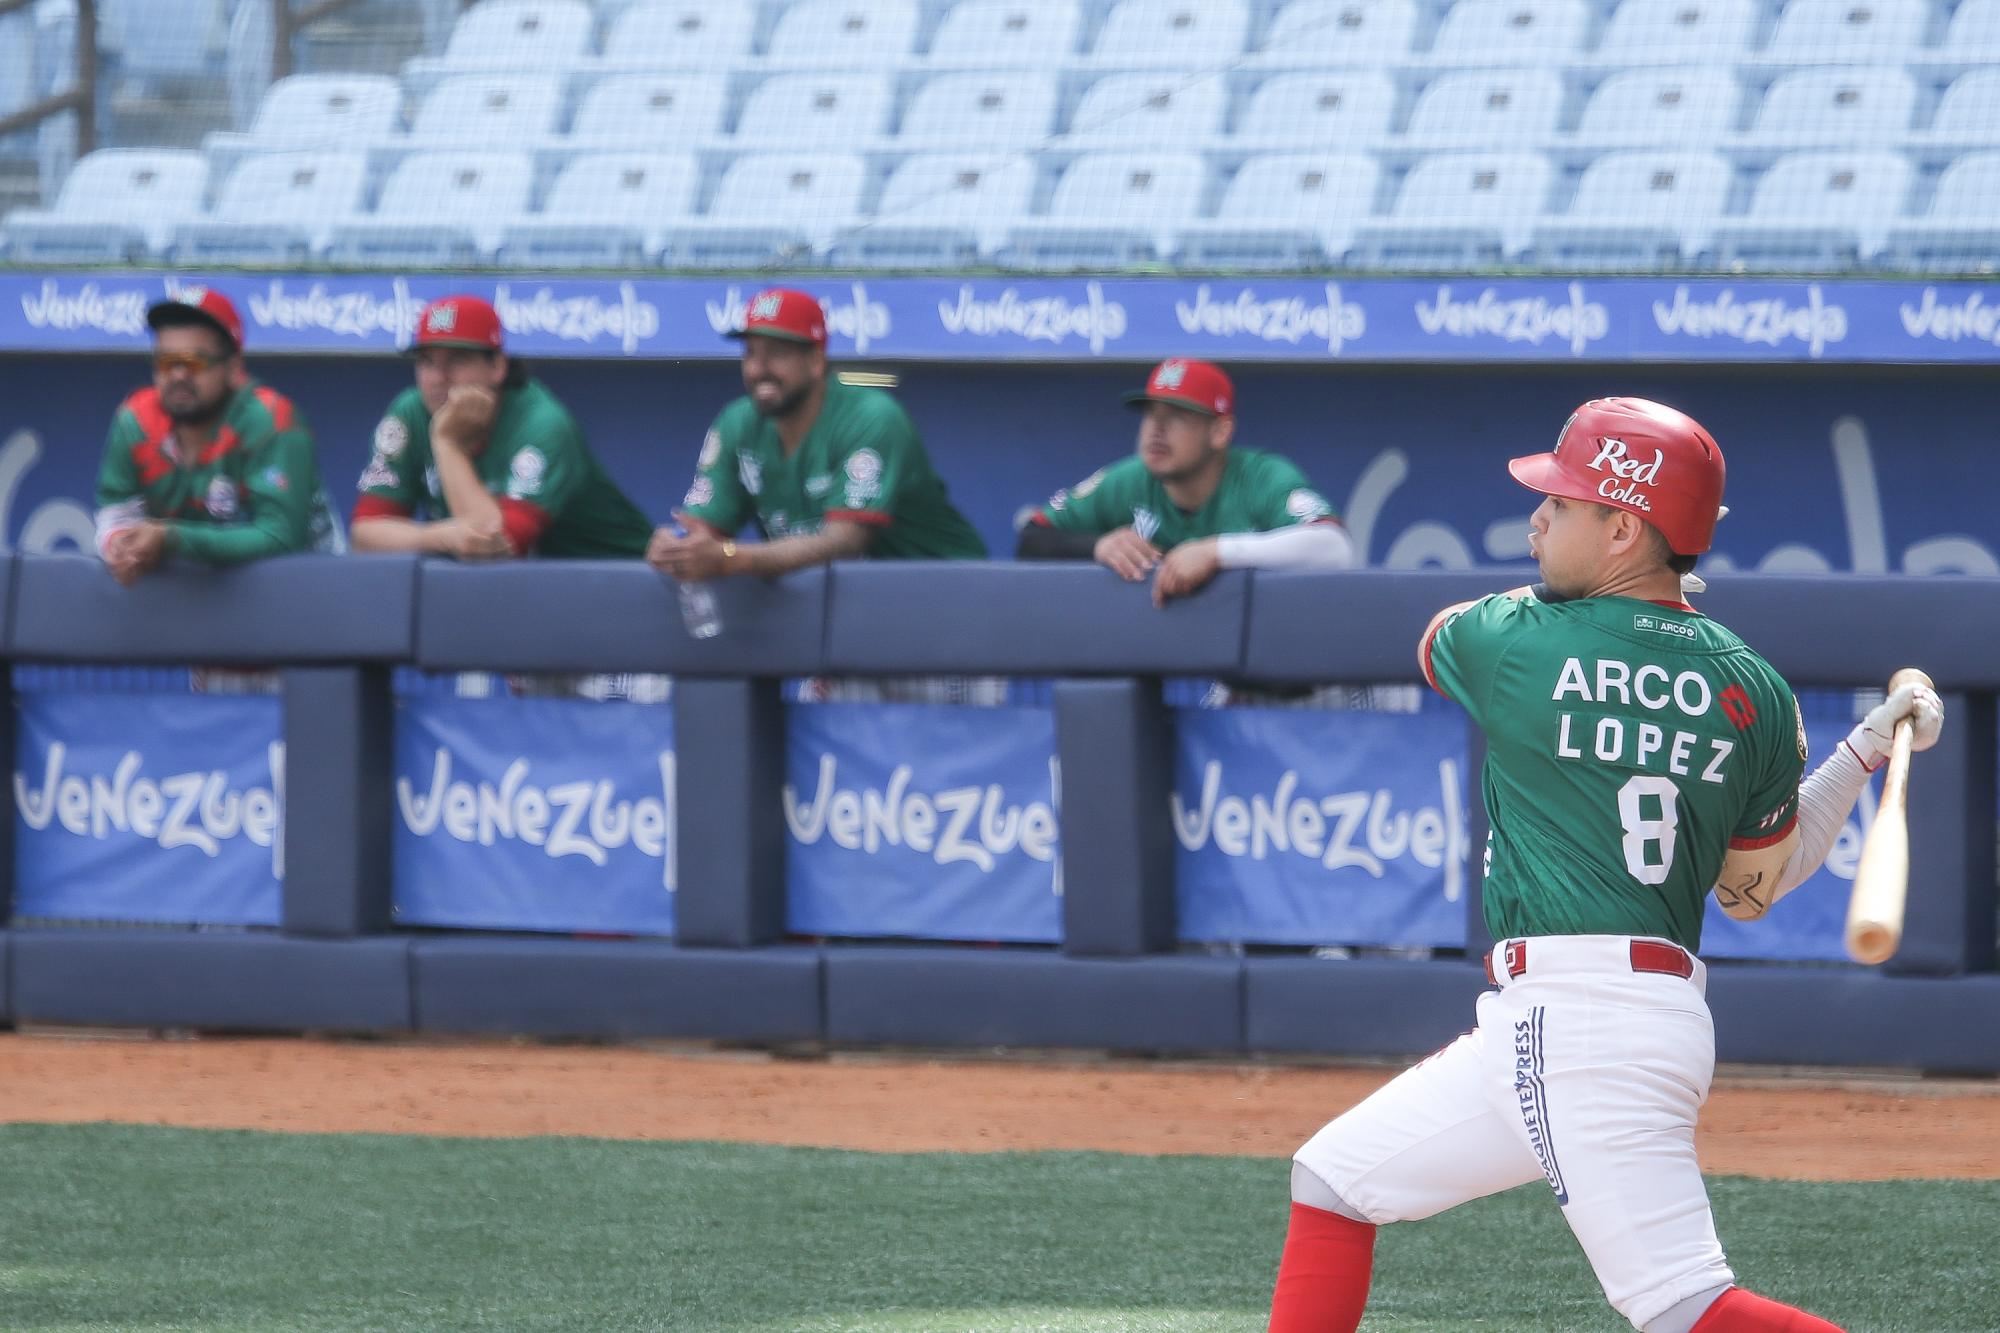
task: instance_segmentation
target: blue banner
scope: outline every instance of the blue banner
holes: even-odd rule
[[[558,699],[461,700],[434,694],[409,694],[399,700],[395,745],[394,916],[400,924],[537,931],[672,934],[674,924],[676,796],[671,707]]]
[[[1176,834],[1180,935],[1192,941],[1406,947],[1464,947],[1470,875],[1467,813],[1476,796],[1467,780],[1467,719],[1458,707],[1425,694],[1416,713],[1248,708],[1180,710],[1172,814]]]
[[[1052,712],[1043,708],[822,704],[789,708],[787,779],[782,798],[790,839],[788,853],[789,931],[809,935],[1055,943],[1061,936],[1058,808],[1060,801]]]
[[[1232,360],[1403,362],[1884,362],[1993,363],[2000,360],[2000,297],[1984,282],[1690,278],[1351,278],[1338,282],[1298,279],[864,277],[796,274],[769,278],[812,291],[826,307],[833,354],[915,360],[1151,360],[1176,354]],[[192,286],[212,286],[230,295],[246,321],[247,344],[258,351],[391,353],[407,344],[418,310],[428,299],[458,291],[492,297],[506,325],[509,350],[536,357],[728,359],[737,351],[719,335],[741,324],[747,299],[766,279],[493,277],[294,274],[277,275],[19,271],[0,276],[0,351],[118,351],[146,344],[145,306]]]
[[[276,697],[192,697],[185,694],[23,692],[19,697],[15,793],[15,912],[30,918],[275,926],[279,921],[283,863],[284,757]]]
[[[1779,901],[1763,919],[1740,923],[1725,916],[1711,896],[1705,915],[1701,951],[1705,957],[1800,961],[1848,961],[1844,945],[1845,920],[1863,838],[1875,811],[1880,777],[1864,788],[1857,806],[1849,815],[1821,869]],[[1818,689],[1798,691],[1809,751],[1807,773],[1828,756],[1858,721],[1855,691]]]

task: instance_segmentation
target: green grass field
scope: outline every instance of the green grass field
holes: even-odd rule
[[[706,1144],[303,1136],[103,1126],[0,1126],[0,1327],[10,1330],[631,1330],[1260,1330],[1284,1223],[1287,1175],[1283,1161],[1072,1154],[899,1156]],[[1712,1182],[1721,1232],[1741,1276],[1766,1293],[1806,1305],[1854,1330],[2000,1330],[2000,1183],[1791,1184],[1728,1179]],[[1620,1329],[1543,1189],[1531,1186],[1431,1221],[1384,1231],[1367,1329],[1499,1333]]]

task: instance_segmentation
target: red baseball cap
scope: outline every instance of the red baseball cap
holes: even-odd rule
[[[730,338],[739,339],[755,335],[822,346],[828,341],[825,313],[818,299],[807,293],[793,289],[773,288],[757,293],[749,302],[743,328],[726,334]]]
[[[185,286],[176,295],[152,305],[147,310],[147,324],[155,331],[168,327],[199,326],[215,329],[228,339],[234,350],[241,350],[244,342],[242,321],[232,302],[220,292],[205,287]]]
[[[1144,389],[1125,394],[1125,403],[1137,409],[1150,402],[1163,402],[1215,416],[1227,415],[1233,412],[1235,401],[1232,381],[1220,368],[1208,362],[1184,358],[1171,358],[1155,366]]]
[[[434,300],[424,307],[418,317],[414,341],[414,348],[433,346],[463,348],[486,351],[501,351],[504,344],[504,330],[500,317],[493,306],[480,298],[468,295],[452,295]]]

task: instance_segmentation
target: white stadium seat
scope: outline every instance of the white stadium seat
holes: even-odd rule
[[[1847,61],[1889,65],[1913,53],[1921,43],[1931,12],[1927,0],[1788,0],[1762,54],[1768,60],[1807,63]]]
[[[1435,270],[1485,268],[1511,258],[1527,247],[1532,222],[1544,211],[1554,175],[1549,161],[1537,154],[1514,152],[1437,153],[1415,164],[1404,181],[1388,218],[1359,224],[1350,258],[1365,266]]]
[[[614,18],[605,39],[603,60],[606,65],[709,72],[750,55],[755,34],[756,6],[737,0],[641,0]]]
[[[1909,161],[1897,153],[1861,150],[1801,152],[1781,157],[1758,182],[1745,218],[1724,220],[1715,230],[1714,253],[1718,265],[1733,269],[1840,269],[1870,257],[1885,243],[1887,230],[1900,218],[1915,173]]]
[[[1743,98],[1741,86],[1727,69],[1695,67],[1667,67],[1627,70],[1613,75],[1594,91],[1585,106],[1573,139],[1578,145],[1668,148],[1696,148],[1716,145],[1735,130]]]
[[[1936,109],[1928,134],[1930,138],[1947,141],[2000,142],[2000,67],[1976,70],[1959,76],[1945,90]]]
[[[504,262],[536,267],[612,267],[655,260],[663,247],[666,227],[691,214],[700,176],[695,158],[690,154],[601,153],[578,155],[561,170],[540,211],[510,223],[501,234],[500,257]]]
[[[976,263],[1000,248],[1008,228],[1030,212],[1036,179],[1035,163],[1023,156],[996,160],[991,153],[973,154],[919,154],[902,162],[889,178],[871,219],[864,220],[838,238],[829,257],[834,263],[881,267],[953,267]]]
[[[1370,146],[1388,134],[1395,109],[1396,86],[1387,74],[1371,70],[1334,70],[1277,74],[1265,80],[1250,97],[1232,137],[1236,143],[1259,147],[1293,146],[1302,149],[1334,144],[1346,148]]]
[[[1228,104],[1228,85],[1220,74],[1191,81],[1184,73],[1120,73],[1099,78],[1083,95],[1070,121],[1069,140],[1084,146],[1149,146],[1198,147],[1221,133]]]
[[[1611,15],[1594,53],[1596,60],[1613,65],[1699,65],[1720,69],[1748,55],[1757,31],[1759,13],[1756,0],[1623,0]]]
[[[787,152],[741,155],[729,164],[705,215],[678,223],[665,230],[665,260],[675,266],[706,268],[759,267],[776,261],[797,262],[810,258],[857,217],[867,176],[866,163],[857,154],[828,152]]]
[[[1689,262],[1708,248],[1708,236],[1727,205],[1734,172],[1730,162],[1718,154],[1706,152],[1630,151],[1611,153],[1593,162],[1584,172],[1567,212],[1543,216],[1534,229],[1530,243],[1536,263],[1546,268],[1579,270],[1643,269]]]
[[[808,147],[841,148],[886,132],[893,105],[893,90],[886,77],[866,74],[777,73],[757,87],[744,106],[736,131],[736,141],[748,148],[779,150]]]
[[[616,144],[651,148],[666,144],[676,148],[692,146],[721,132],[726,108],[727,85],[721,76],[673,72],[616,75],[600,80],[585,93],[572,125],[570,139],[580,147]]]
[[[396,130],[402,95],[395,81],[387,76],[354,74],[303,74],[282,78],[270,86],[258,107],[245,147],[260,149],[276,147],[352,147],[388,136]]]
[[[1954,11],[1937,53],[1951,59],[1987,63],[2000,62],[2000,0],[1962,0]]]
[[[1232,180],[1213,219],[1198,219],[1182,225],[1176,237],[1177,262],[1192,267],[1222,269],[1291,269],[1318,266],[1350,249],[1354,227],[1372,214],[1380,180],[1380,167],[1365,155],[1300,152],[1262,155],[1248,159]]]
[[[1430,59],[1437,63],[1490,66],[1539,65],[1563,61],[1581,49],[1589,26],[1590,10],[1583,0],[1458,0],[1446,15],[1431,46]]]
[[[1921,218],[1901,220],[1888,230],[1880,258],[1890,267],[1935,272],[1994,273],[2000,267],[2000,160],[2000,150],[1969,154],[1954,161],[1942,174],[1928,208]]]
[[[904,114],[899,137],[905,146],[982,146],[995,151],[1027,147],[1041,142],[1053,132],[1059,103],[1059,90],[1054,76],[1021,71],[939,74],[923,85]]]
[[[39,262],[118,262],[165,250],[176,223],[200,215],[209,167],[201,154],[189,151],[150,149],[104,149],[85,156],[74,165],[51,209],[18,209],[6,219],[5,234],[11,258]]]
[[[1838,66],[1790,71],[1772,82],[1743,141],[1779,149],[1825,145],[1830,147],[1891,143],[1902,139],[1911,129],[1918,98],[1916,82],[1903,69]]]
[[[1165,254],[1180,224],[1197,216],[1208,174],[1202,159],[1191,153],[1172,151],[1106,151],[1081,155],[1068,167],[1056,188],[1046,217],[1021,221],[1009,230],[1003,261],[1029,267],[1078,268],[1113,268]]]
[[[787,63],[808,62],[831,69],[862,69],[896,64],[908,57],[915,44],[920,15],[913,0],[795,0],[779,17],[767,51],[768,60]]]
[[[1120,0],[1107,17],[1092,47],[1092,60],[1104,65],[1169,67],[1188,70],[1210,67],[1232,60],[1244,51],[1249,29],[1249,12],[1239,0]]]
[[[544,69],[566,65],[587,53],[594,20],[590,6],[581,0],[486,0],[465,11],[454,25],[441,64],[444,69]]]
[[[482,147],[519,144],[546,136],[555,130],[562,108],[561,86],[555,78],[502,74],[471,74],[450,77],[441,82],[420,107],[410,130],[411,147],[428,147],[450,144]]]
[[[1449,72],[1425,87],[1413,107],[1404,141],[1412,147],[1476,146],[1481,147],[1532,147],[1552,137],[1558,126],[1565,91],[1558,76],[1549,70],[1514,69]]]
[[[1416,38],[1418,11],[1414,0],[1294,0],[1275,16],[1254,60],[1261,65],[1321,68],[1365,68],[1393,64],[1408,59]]]
[[[1052,62],[1066,60],[1075,53],[1082,29],[1082,14],[1074,0],[962,0],[948,12],[933,37],[928,59],[935,65],[976,66],[983,68],[1045,68]]]
[[[487,260],[498,245],[500,227],[527,210],[532,182],[532,162],[522,153],[440,150],[416,152],[404,157],[388,178],[373,215],[353,215],[334,224],[325,256],[333,262],[358,266],[441,267]]]
[[[176,260],[185,263],[285,263],[302,261],[325,247],[332,221],[355,213],[362,207],[367,183],[367,162],[363,153],[326,150],[251,154],[236,165],[207,217],[183,223],[173,231],[172,246]]]

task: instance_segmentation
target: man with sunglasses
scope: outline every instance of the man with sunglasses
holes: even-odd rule
[[[340,540],[321,487],[313,438],[303,418],[287,398],[252,378],[244,365],[242,321],[230,300],[212,289],[184,288],[176,297],[156,303],[146,313],[155,341],[153,384],[128,396],[114,417],[96,487],[97,548],[111,575],[127,587],[171,554],[213,565],[232,565],[290,552],[338,549]]]

